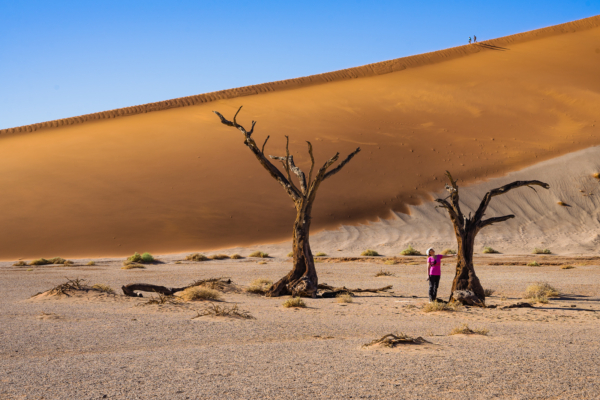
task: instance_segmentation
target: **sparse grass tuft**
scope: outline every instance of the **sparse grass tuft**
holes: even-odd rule
[[[231,259],[242,259],[243,257],[241,255],[237,254],[233,254],[231,257]]]
[[[69,260],[65,260],[66,261],[62,264],[66,266],[74,265],[74,262]]]
[[[453,255],[457,253],[455,250],[451,249],[445,249],[440,253],[443,255]]]
[[[421,252],[413,248],[412,245],[409,245],[408,248],[407,248],[400,253],[401,255],[408,256],[417,256],[422,255]]]
[[[198,262],[207,261],[208,259],[209,258],[204,255],[199,253],[194,253],[187,256],[186,255],[186,260],[189,261],[193,261]]]
[[[300,298],[298,297],[294,297],[296,298],[292,298],[288,299],[282,304],[284,308],[306,308],[306,305],[304,301]]]
[[[182,292],[180,296],[183,300],[187,301],[206,300],[218,300],[221,298],[221,294],[215,290],[203,287],[193,286],[195,287],[190,287],[186,289]]]
[[[394,260],[388,260],[383,263],[386,265],[395,265],[399,263],[398,261]]]
[[[538,262],[534,261],[530,262],[526,265],[532,267],[537,267],[541,265]]]
[[[548,249],[534,248],[533,252],[531,253],[536,254],[552,254],[552,252]]]
[[[227,255],[223,254],[216,254],[209,257],[209,258],[213,260],[219,260],[227,259],[231,258]]]
[[[263,295],[267,293],[271,288],[273,284],[273,283],[270,279],[264,278],[258,278],[254,280],[253,280],[250,285],[246,290],[247,292],[255,294],[259,294]]]
[[[314,255],[317,257],[322,257],[327,256],[327,254],[323,252],[318,252]]]
[[[569,205],[566,203],[562,201],[558,201],[557,204],[564,207],[568,207]]]
[[[258,264],[263,265],[267,264],[267,262],[265,261],[261,261],[259,262],[258,263]]]
[[[361,256],[379,256],[380,254],[376,251],[375,250],[367,249],[361,253]]]
[[[547,304],[549,301],[547,296],[543,295],[538,295],[540,296],[535,296],[528,299],[533,303],[538,303]]]
[[[394,276],[394,274],[389,271],[381,269],[381,270],[376,273],[375,276],[375,277],[386,276]]]
[[[600,179],[600,173],[594,173],[592,176],[597,179]]]
[[[337,296],[336,297],[336,302],[339,303],[352,303],[353,301],[353,299],[351,295],[346,293],[345,294],[341,294]]]
[[[537,282],[528,286],[525,291],[524,298],[529,299],[540,298],[544,297],[548,298],[555,297],[560,297],[560,292],[555,288],[546,282]]]
[[[139,263],[131,262],[126,261],[121,269],[127,270],[132,269],[145,269],[146,267],[144,265]]]
[[[457,311],[462,308],[462,304],[460,302],[456,302],[446,303],[434,301],[426,304],[422,307],[422,311],[428,313],[428,312],[445,311]]]
[[[110,294],[114,294],[115,292],[110,286],[103,284],[94,284],[92,287],[92,289],[106,293]]]
[[[269,256],[269,254],[261,251],[255,251],[250,254],[249,257],[258,258],[268,258]]]
[[[237,303],[232,306],[222,305],[217,305],[210,303],[207,307],[202,310],[197,311],[197,315],[191,319],[198,318],[204,316],[227,317],[230,317],[246,319],[255,319],[248,311],[239,309]]]
[[[564,265],[560,268],[563,269],[571,269],[575,268],[574,266],[570,265]]]
[[[500,253],[496,250],[490,247],[486,247],[488,246],[484,247],[483,252],[485,254],[497,254]]]
[[[90,261],[85,265],[90,266],[94,266],[97,264],[93,261]]]
[[[14,262],[13,266],[26,266],[27,264],[27,263],[23,261],[19,261],[15,263]]]
[[[484,289],[484,295],[487,297],[492,296],[495,291],[494,289]]]
[[[489,332],[489,330],[485,328],[480,328],[472,329],[465,323],[460,326],[453,328],[449,335],[463,334],[468,335],[476,334],[479,335],[487,335]]]
[[[287,256],[288,257],[293,257],[294,254],[293,251],[292,251],[288,253]]]

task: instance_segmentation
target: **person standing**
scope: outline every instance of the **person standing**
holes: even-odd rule
[[[469,44],[471,44],[471,37],[469,37]]]
[[[474,35],[473,40],[474,43],[478,42],[477,41],[476,35]]]
[[[429,286],[429,301],[431,302],[436,301],[437,297],[437,293],[441,276],[441,261],[443,258],[452,257],[456,255],[436,255],[433,248],[429,248],[427,251],[428,276]]]

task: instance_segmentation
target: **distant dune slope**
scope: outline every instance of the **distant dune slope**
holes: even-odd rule
[[[289,237],[295,209],[281,188],[262,169],[245,146],[239,132],[221,125],[211,111],[217,109],[230,118],[240,104],[245,106],[238,120],[248,125],[253,118],[258,121],[254,134],[258,142],[271,135],[266,154],[283,155],[286,135],[290,135],[290,148],[299,167],[307,169],[306,139],[313,143],[318,166],[339,150],[343,156],[358,146],[364,150],[339,174],[323,184],[314,209],[314,230],[391,216],[390,210],[406,213],[408,204],[418,204],[443,185],[443,173],[447,168],[465,184],[497,176],[577,150],[600,144],[600,16],[483,43],[317,76],[206,95],[210,102],[195,102],[193,97],[46,123],[54,129],[42,129],[44,124],[4,130],[0,136],[0,209],[0,259],[45,256],[84,256],[125,255],[134,251],[173,252],[224,247],[280,240]],[[135,113],[123,119],[111,117]]]

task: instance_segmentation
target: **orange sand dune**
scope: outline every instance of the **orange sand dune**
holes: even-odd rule
[[[125,255],[139,250],[159,253],[216,248],[288,239],[294,215],[292,202],[274,180],[263,170],[245,146],[240,133],[220,124],[212,109],[231,117],[239,105],[245,105],[238,121],[249,125],[252,118],[258,121],[254,135],[259,143],[271,134],[266,154],[283,155],[286,135],[290,135],[290,147],[298,165],[307,169],[306,139],[313,143],[318,165],[338,151],[344,156],[358,146],[364,150],[340,173],[322,185],[314,211],[314,230],[388,216],[391,210],[407,211],[406,204],[417,204],[442,186],[444,170],[449,169],[464,183],[485,179],[600,143],[600,16],[471,45],[320,75],[162,102],[0,131],[0,184],[2,188],[0,224],[0,259],[10,259],[43,256],[84,256]]]

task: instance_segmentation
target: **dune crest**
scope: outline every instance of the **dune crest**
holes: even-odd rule
[[[259,84],[196,95],[88,114],[11,128],[0,129],[0,134],[31,132],[47,128],[53,128],[72,125],[92,121],[122,117],[174,108],[194,105],[245,96],[304,87],[326,83],[380,75],[433,64],[485,51],[493,51],[504,50],[504,46],[535,40],[565,33],[582,31],[600,26],[600,15],[583,19],[489,40],[482,41],[472,45],[465,45],[447,49],[389,60],[341,70],[297,78]]]

